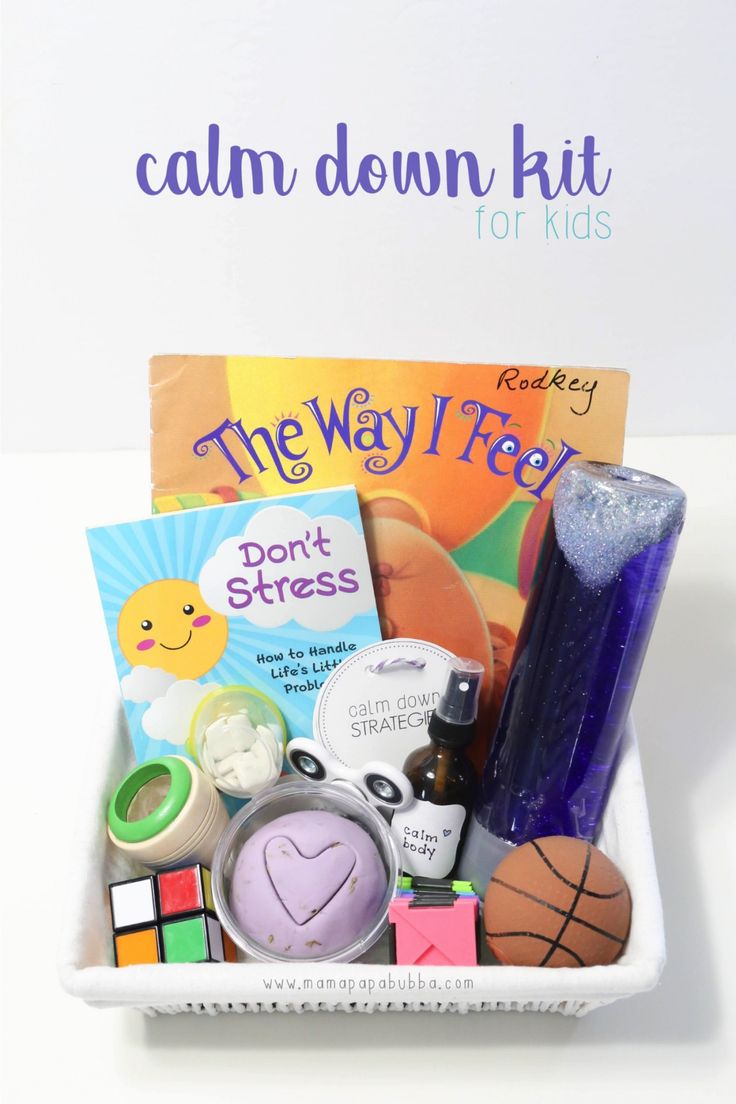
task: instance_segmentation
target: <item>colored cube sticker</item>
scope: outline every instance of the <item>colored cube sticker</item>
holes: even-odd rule
[[[172,916],[207,909],[214,911],[211,892],[211,885],[209,871],[198,865],[164,872],[158,874],[158,883],[160,906],[161,917]]]
[[[116,933],[114,937],[115,960],[116,966],[121,967],[136,965],[158,964],[162,959],[159,932],[156,926],[142,929]]]
[[[227,963],[237,963],[238,959],[236,946],[226,931],[222,928],[222,933],[224,952],[224,958]]]
[[[139,927],[156,922],[158,917],[154,876],[147,876],[110,885],[109,890],[113,927],[115,931],[133,927]]]
[[[214,914],[215,912],[214,900],[213,898],[211,880],[211,871],[205,867],[200,867],[201,871],[204,893],[205,907]]]
[[[180,920],[167,921],[162,926],[165,961],[169,963],[189,963],[209,961],[224,961],[224,948],[222,930],[218,921],[204,914]]]
[[[222,928],[219,922],[208,916],[206,919],[210,955],[210,959],[217,962],[223,962],[225,957]]]

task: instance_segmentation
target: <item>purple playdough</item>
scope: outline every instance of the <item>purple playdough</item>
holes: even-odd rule
[[[325,811],[307,810],[286,814],[257,830],[245,843],[235,863],[231,883],[230,907],[244,934],[274,954],[296,958],[316,958],[335,954],[355,941],[376,917],[387,888],[387,874],[376,846],[365,830],[349,819]]]

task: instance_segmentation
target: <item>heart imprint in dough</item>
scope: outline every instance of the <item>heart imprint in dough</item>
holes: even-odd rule
[[[352,848],[340,842],[335,842],[313,857],[304,856],[293,841],[285,836],[275,836],[267,843],[264,852],[266,869],[276,894],[291,917],[298,925],[302,925],[319,913],[339,891],[347,880],[356,863],[356,856]]]

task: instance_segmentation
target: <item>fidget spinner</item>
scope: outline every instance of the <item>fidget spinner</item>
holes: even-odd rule
[[[349,768],[334,758],[321,746],[311,739],[297,737],[287,743],[286,758],[294,772],[308,781],[342,783],[354,787],[372,805],[394,811],[405,809],[415,800],[411,783],[401,771],[386,762],[372,761],[357,769]]]

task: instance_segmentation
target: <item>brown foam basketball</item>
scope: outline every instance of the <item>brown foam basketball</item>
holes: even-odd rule
[[[487,888],[484,905],[484,920],[487,944],[494,955],[502,964],[553,967],[575,967],[611,964],[621,955],[629,932],[631,913],[630,894],[624,878],[613,862],[598,849],[585,841],[563,836],[542,837],[515,849],[498,866]]]

